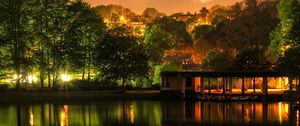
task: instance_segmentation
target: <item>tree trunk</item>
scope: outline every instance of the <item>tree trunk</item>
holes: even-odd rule
[[[44,72],[43,68],[40,68],[40,83],[42,88],[44,88]]]
[[[88,83],[90,80],[90,73],[91,59],[91,55],[90,46],[89,44],[88,53]]]
[[[16,75],[17,75],[17,78],[16,78],[16,87],[18,89],[20,88],[20,79],[22,79],[20,78],[20,69],[18,68],[16,69]],[[18,66],[17,66],[18,67]]]
[[[51,77],[50,64],[50,51],[48,51],[47,56],[48,57],[47,60],[47,72],[48,84],[49,89],[51,86]]]
[[[82,74],[82,82],[85,78],[85,66],[84,66]]]
[[[125,80],[126,79],[122,78],[122,91],[125,92],[126,91],[125,84]]]
[[[48,87],[49,89],[51,86],[51,75],[49,65],[50,65],[49,62],[47,67],[48,67],[47,73]]]
[[[85,61],[86,57],[86,53],[84,56],[84,63],[82,64],[84,64],[83,68],[82,77],[82,82],[85,78],[85,72],[86,60]]]
[[[43,89],[44,85],[44,42],[45,38],[43,36],[43,38],[40,42],[41,53],[40,66],[40,80],[41,86]],[[42,33],[43,30],[41,26],[40,32]]]

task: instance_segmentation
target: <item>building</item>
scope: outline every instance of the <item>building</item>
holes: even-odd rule
[[[197,14],[189,14],[191,13],[185,14],[181,13],[177,13],[170,16],[170,17],[178,21],[186,21],[191,18],[197,16]]]
[[[289,86],[288,83],[289,79],[283,73],[277,72],[161,72],[161,93],[175,94],[179,94],[182,96],[200,94],[222,94],[224,95],[229,94],[244,95],[248,94],[263,95],[282,94],[284,90],[293,89],[299,80],[294,79],[292,82],[294,86]]]

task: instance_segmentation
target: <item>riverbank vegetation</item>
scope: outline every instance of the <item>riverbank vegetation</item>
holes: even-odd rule
[[[0,88],[7,89],[22,89],[41,88],[62,89],[66,87],[80,90],[85,89],[118,89],[141,88],[159,89],[160,71],[197,71],[201,70],[210,71],[280,71],[288,74],[290,78],[299,78],[300,74],[299,59],[300,29],[300,3],[296,0],[247,0],[228,6],[217,5],[210,8],[200,8],[195,14],[189,13],[175,13],[169,16],[153,8],[148,8],[140,15],[136,14],[130,10],[121,6],[113,5],[92,7],[87,3],[80,0],[58,0],[54,1],[42,0],[0,0]]]

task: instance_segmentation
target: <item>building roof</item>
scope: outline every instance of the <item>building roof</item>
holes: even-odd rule
[[[280,72],[266,71],[259,71],[261,72],[253,71],[249,72],[245,71],[241,71],[221,72],[217,72],[199,71],[188,71],[190,72],[185,71],[181,72],[168,71],[166,72],[161,72],[161,76],[176,77],[279,77],[286,76],[285,74]]]

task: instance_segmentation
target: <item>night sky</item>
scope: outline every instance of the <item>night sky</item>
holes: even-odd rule
[[[184,12],[184,13],[189,11],[193,13],[197,11],[198,12],[200,8],[205,7],[210,7],[217,4],[222,5],[229,5],[242,0],[85,0],[88,1],[92,6],[113,4],[121,5],[132,10],[132,11],[136,13],[141,14],[145,8],[150,7],[156,8],[157,9],[162,12],[167,14],[171,14],[177,12]]]

